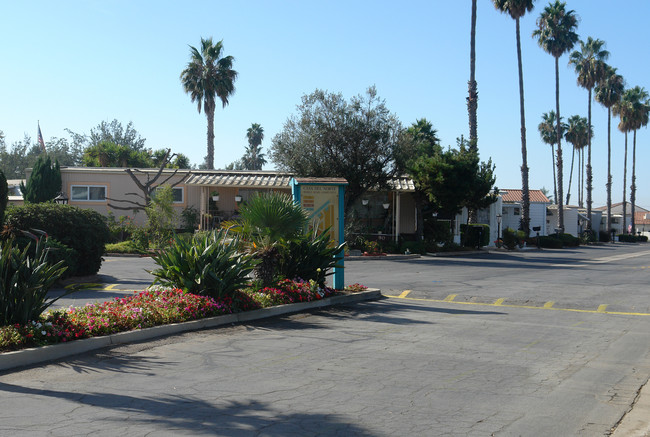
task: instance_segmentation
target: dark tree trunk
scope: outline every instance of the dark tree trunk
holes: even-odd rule
[[[563,214],[564,210],[563,205],[563,165],[561,139],[561,129],[560,122],[561,118],[560,114],[559,93],[559,58],[555,57],[556,97],[556,107],[557,125],[556,129],[557,137],[557,174],[558,196],[557,200],[558,204],[558,226],[563,234],[565,228],[564,225],[564,218]]]
[[[591,100],[592,90],[590,87],[588,90],[588,128],[587,171],[587,218],[588,216],[587,229],[592,230],[592,185],[593,178],[591,160],[591,153],[592,149],[591,144]]]
[[[206,169],[214,169],[214,137],[215,139],[214,130],[214,116],[215,112],[214,108],[206,108],[207,126],[207,154],[205,159]]]
[[[606,186],[607,190],[607,225],[606,230],[608,233],[611,232],[612,227],[611,198],[612,180],[611,169],[611,109],[612,108],[608,107],[608,151],[607,174],[607,182]]]
[[[623,189],[623,221],[622,226],[623,228],[622,233],[627,235],[627,227],[626,223],[627,213],[626,214],[627,206],[626,198],[627,168],[627,161],[628,139],[627,130],[625,133],[624,160],[624,173],[623,178],[624,176]]]
[[[522,187],[522,217],[521,222],[522,228],[528,237],[530,233],[530,204],[529,181],[529,169],[527,165],[527,154],[524,98],[523,75],[520,35],[520,25],[519,16],[516,19],[516,36],[519,80],[520,107],[521,139],[521,143],[522,163],[521,167]]]
[[[569,179],[567,192],[566,205],[570,205],[570,193],[572,180],[572,176],[574,167],[575,149],[575,145],[572,149],[572,157],[570,169],[570,177]]]
[[[631,192],[630,201],[631,213],[630,217],[631,223],[631,232],[633,235],[636,231],[635,222],[635,200],[636,196],[635,171],[636,149],[636,128],[633,135],[632,171],[631,184]]]

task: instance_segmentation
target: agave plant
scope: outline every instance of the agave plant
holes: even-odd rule
[[[232,295],[235,291],[246,285],[249,281],[248,276],[253,270],[257,262],[252,256],[241,251],[241,243],[239,237],[230,235],[227,230],[222,229],[204,234],[198,234],[189,239],[176,236],[172,244],[164,251],[153,257],[154,262],[161,267],[150,272],[157,278],[153,282],[181,289],[194,294],[199,294],[219,298]]]
[[[0,249],[0,325],[20,324],[25,325],[31,320],[36,320],[40,315],[44,311],[62,296],[47,300],[47,292],[63,274],[67,268],[62,261],[52,264],[48,262],[48,251],[45,245],[45,237],[36,237],[33,233],[23,233],[36,240],[34,255],[31,254],[31,243],[22,249],[18,248],[14,243],[13,237],[2,243]]]

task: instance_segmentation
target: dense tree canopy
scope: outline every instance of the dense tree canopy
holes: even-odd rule
[[[390,113],[383,99],[379,98],[375,87],[370,87],[365,94],[356,96],[346,101],[342,95],[319,90],[302,97],[302,102],[297,108],[298,114],[290,117],[285,123],[283,130],[273,138],[270,153],[270,157],[280,170],[291,171],[304,176],[317,177],[345,177],[349,184],[346,190],[346,202],[348,206],[368,189],[384,187],[397,170],[395,163],[395,154],[398,148],[402,130],[401,124],[395,115]]]

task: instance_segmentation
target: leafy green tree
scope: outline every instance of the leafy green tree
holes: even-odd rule
[[[191,100],[198,103],[197,109],[199,113],[203,110],[207,118],[207,154],[205,158],[205,162],[208,169],[214,169],[214,116],[216,108],[216,96],[220,99],[224,108],[229,102],[229,98],[235,91],[234,83],[238,73],[232,69],[234,58],[230,56],[223,56],[223,40],[215,44],[211,38],[205,39],[201,37],[201,51],[190,45],[191,59],[182,73],[180,77],[185,92],[190,94]]]
[[[558,193],[557,188],[556,167],[555,162],[555,144],[557,144],[557,130],[559,125],[561,135],[564,135],[564,131],[566,130],[566,124],[559,120],[559,124],[558,122],[555,111],[552,110],[542,115],[542,121],[538,126],[538,131],[543,142],[550,145],[552,150],[552,162],[554,186],[554,197],[557,203],[557,197]]]
[[[608,153],[607,176],[607,231],[612,230],[611,195],[612,184],[611,165],[611,118],[612,108],[620,102],[623,93],[625,89],[625,82],[622,76],[616,73],[616,69],[608,65],[604,76],[600,83],[595,87],[595,99],[600,103],[607,108],[608,114]]]
[[[568,205],[570,201],[570,194],[574,162],[575,153],[577,150],[579,154],[589,142],[589,137],[593,135],[593,129],[589,129],[588,119],[577,115],[569,117],[565,135],[566,141],[572,144],[573,148],[570,174],[567,192],[566,204]]]
[[[557,138],[557,178],[558,226],[563,232],[564,228],[563,187],[563,166],[560,123],[561,117],[559,99],[559,58],[565,53],[569,52],[578,40],[578,36],[575,31],[578,20],[574,10],[566,11],[566,4],[557,0],[547,5],[537,20],[537,28],[533,33],[533,37],[538,39],[538,43],[543,50],[552,55],[555,60],[556,104],[557,126],[556,130]]]
[[[8,185],[7,180],[2,171],[0,169],[0,226],[2,226],[4,222],[4,215],[8,202]]]
[[[523,75],[520,33],[520,18],[527,12],[532,11],[534,0],[493,0],[495,8],[501,12],[509,14],[511,18],[515,20],[519,83],[520,109],[520,118],[522,165],[521,167],[522,187],[522,227],[528,237],[530,230],[530,204],[529,181],[529,168],[527,164],[527,155],[526,132],[525,121],[524,98]]]
[[[57,160],[53,166],[49,156],[42,154],[35,163],[31,174],[26,186],[21,183],[21,190],[26,203],[37,203],[50,202],[60,193],[62,184],[61,177],[60,166]]]
[[[89,147],[96,146],[104,142],[122,145],[129,149],[139,151],[144,149],[146,139],[141,137],[131,121],[124,127],[117,119],[113,119],[110,123],[105,121],[100,122],[97,126],[91,129],[90,134],[76,133],[67,128],[66,130],[71,137],[72,146],[83,150]]]
[[[36,161],[42,152],[41,148],[36,143],[32,144],[31,138],[25,134],[24,140],[13,143],[9,150],[4,141],[0,143],[0,168],[8,179],[23,179],[25,176],[25,168],[33,168]]]
[[[298,116],[292,116],[285,122],[283,130],[273,138],[269,156],[280,170],[291,171],[301,175],[312,177],[344,177],[349,183],[346,189],[346,210],[367,190],[387,187],[389,179],[396,174],[395,156],[402,133],[402,127],[397,117],[390,113],[383,100],[378,97],[375,87],[369,87],[365,95],[354,96],[348,103],[340,93],[334,94],[319,90],[302,97],[302,104],[298,106]]]
[[[463,207],[470,207],[479,208],[487,206],[495,200],[495,195],[491,192],[495,184],[494,168],[490,163],[480,163],[477,153],[469,149],[464,141],[459,139],[459,149],[449,149],[431,157],[421,156],[413,163],[411,175],[419,189],[425,192],[438,211],[444,215],[451,216],[461,211]]]
[[[175,216],[173,206],[173,194],[171,185],[165,184],[158,187],[155,192],[151,197],[151,202],[144,208],[148,221],[147,226],[153,241],[154,245],[158,248],[164,247],[173,236]]]
[[[577,76],[578,85],[588,90],[588,126],[592,128],[591,117],[591,105],[593,88],[604,78],[606,71],[606,66],[605,61],[609,56],[609,52],[604,49],[605,42],[601,40],[588,37],[586,42],[580,41],[580,49],[571,53],[569,63],[574,66]],[[587,153],[587,216],[591,218],[592,206],[592,188],[593,178],[591,162],[591,136],[588,136]],[[587,224],[587,229],[591,230],[593,226],[590,219]]]
[[[267,163],[264,153],[262,153],[261,143],[264,137],[264,131],[261,125],[257,123],[253,123],[250,128],[247,129],[247,135],[248,145],[245,153],[241,160],[243,168],[247,170],[261,170],[263,165]]]

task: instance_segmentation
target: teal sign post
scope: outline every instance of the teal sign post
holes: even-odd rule
[[[330,235],[330,240],[332,245],[342,244],[344,240],[344,199],[345,187],[348,183],[344,178],[292,178],[292,192],[294,200],[306,210],[315,228],[319,232],[327,231]],[[334,289],[344,289],[344,254],[342,249],[336,256],[338,267],[334,267],[333,283]]]

